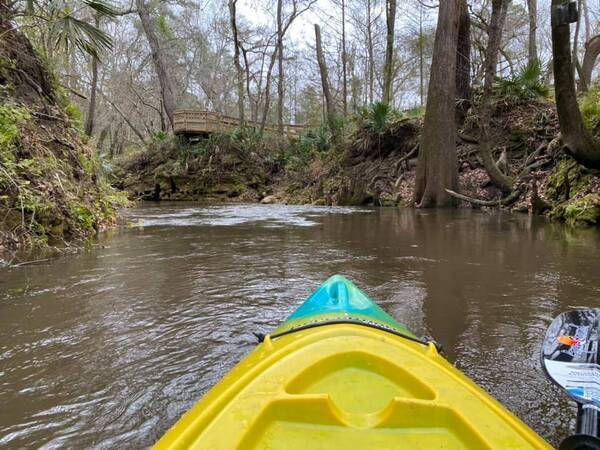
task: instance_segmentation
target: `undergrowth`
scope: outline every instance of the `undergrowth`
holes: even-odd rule
[[[115,207],[126,203],[124,195],[116,192],[99,175],[99,162],[91,148],[85,145],[78,131],[73,128],[66,117],[61,121],[45,124],[44,129],[40,128],[31,111],[25,106],[7,102],[0,106],[0,201],[0,250],[21,247],[42,247],[57,242],[82,239],[93,234],[107,224],[116,221]]]

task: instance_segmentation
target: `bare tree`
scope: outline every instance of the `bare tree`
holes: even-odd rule
[[[537,0],[527,0],[528,12],[529,25],[528,36],[528,64],[531,65],[538,61],[537,36]]]
[[[323,52],[321,34],[319,25],[315,24],[314,26],[315,30],[316,51],[318,66],[319,64],[320,75],[324,98],[325,98],[325,103],[327,120],[331,131],[335,136],[337,135],[336,114],[335,106],[333,102],[329,80],[328,70]]]
[[[240,125],[243,125],[245,120],[244,113],[244,71],[240,61],[240,42],[237,24],[236,11],[237,0],[229,0],[229,6],[230,22],[234,46],[234,62],[236,70],[237,78],[238,113],[239,121]]]
[[[374,55],[374,47],[372,29],[373,20],[372,17],[373,0],[367,0],[367,40],[368,62],[368,102],[372,105],[374,98],[374,72],[375,68]]]
[[[585,39],[586,43],[590,41],[592,37],[591,25],[590,20],[589,11],[589,7],[587,1],[588,0],[582,0],[582,5],[585,23]]]
[[[425,118],[421,141],[414,193],[414,202],[419,207],[444,207],[453,206],[455,201],[444,189],[455,190],[457,185],[456,130],[454,117],[455,107],[455,87],[456,61],[460,8],[460,0],[445,0],[440,3],[429,85]]]
[[[278,56],[278,81],[277,86],[278,100],[277,109],[278,129],[280,136],[283,136],[283,120],[284,98],[284,84],[283,53],[284,49],[283,44],[283,0],[277,0],[277,47],[276,52]]]
[[[144,0],[135,0],[137,9],[144,32],[150,46],[153,63],[159,81],[163,107],[171,128],[173,125],[173,116],[176,106],[176,101],[174,92],[169,74],[168,63],[164,50],[161,46],[153,19],[151,18],[148,6]]]
[[[396,10],[396,0],[386,0],[386,47],[385,60],[383,72],[384,79],[383,84],[383,89],[382,102],[388,104],[392,101],[391,96],[393,79],[394,65],[394,39]]]
[[[348,70],[348,60],[346,48],[346,5],[345,0],[341,0],[342,26],[342,53],[341,57],[342,61],[342,96],[343,112],[344,116],[347,116],[348,110],[347,106],[348,88],[347,76]]]
[[[512,0],[492,0],[492,10],[489,27],[489,34],[485,60],[484,85],[480,111],[480,145],[479,152],[484,166],[493,183],[506,192],[511,191],[513,186],[513,180],[499,169],[492,155],[490,130],[492,113],[493,85],[503,30],[509,5]]]
[[[300,0],[292,0],[292,10],[286,19],[283,16],[283,0],[277,0],[277,21],[278,25],[276,34],[277,40],[269,65],[266,76],[265,97],[263,112],[260,129],[260,134],[263,134],[270,108],[272,75],[275,62],[278,61],[280,70],[278,74],[279,78],[278,89],[278,120],[280,132],[283,132],[284,75],[283,68],[283,40],[289,28],[296,18],[308,10],[316,0],[308,0],[304,7],[300,8]]]

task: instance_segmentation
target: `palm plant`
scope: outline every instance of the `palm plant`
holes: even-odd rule
[[[538,98],[543,98],[548,96],[549,90],[548,86],[544,83],[542,75],[542,66],[539,61],[535,61],[521,69],[517,74],[507,79],[497,79],[494,85],[495,91],[495,95],[501,100],[514,104],[522,103],[528,101]]]
[[[330,130],[326,127],[323,126],[317,129],[309,131],[301,135],[298,144],[304,153],[308,154],[313,151],[322,152],[326,152],[331,146],[332,136]]]
[[[382,102],[377,102],[371,105],[359,109],[356,116],[357,129],[355,135],[354,146],[360,154],[369,154],[372,148],[376,148],[379,155],[381,151],[381,142],[383,137],[387,133],[393,132],[394,127],[408,119],[399,111],[387,104]]]
[[[366,129],[377,134],[383,134],[395,123],[402,118],[402,114],[387,103],[377,102],[371,105],[367,106],[360,109],[357,114],[357,120],[359,128]]]
[[[38,2],[34,0],[26,0],[22,2],[16,2],[12,5],[15,10],[13,17],[19,22],[19,17],[26,21],[30,21],[29,28],[38,29],[43,28],[45,36],[44,43],[50,51],[60,47],[67,49],[74,47],[98,60],[101,52],[111,50],[112,46],[112,40],[108,34],[100,29],[95,25],[81,18],[86,9],[97,18],[105,17],[114,18],[120,13],[109,0],[83,0],[78,8],[72,7],[72,3],[65,0],[45,2]]]

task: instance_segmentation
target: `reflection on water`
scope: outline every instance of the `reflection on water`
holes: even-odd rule
[[[123,448],[149,446],[212,385],[256,344],[252,332],[272,329],[323,280],[335,273],[345,274],[417,334],[434,336],[443,346],[447,357],[549,441],[556,443],[573,426],[574,412],[562,394],[545,380],[539,364],[538,349],[550,319],[568,306],[600,306],[600,288],[597,281],[600,233],[594,230],[571,231],[558,225],[520,215],[485,214],[468,211],[430,211],[246,205],[205,207],[191,204],[160,204],[127,211],[133,227],[103,238],[96,250],[66,257],[41,265],[0,270],[0,446]]]

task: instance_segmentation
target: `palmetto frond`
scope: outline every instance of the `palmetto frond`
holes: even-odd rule
[[[76,18],[69,14],[67,14],[58,19],[54,24],[54,33],[56,37],[56,46],[62,45],[67,46],[75,45],[81,52],[89,54],[95,58],[99,58],[99,52],[112,49],[112,40],[107,34],[93,25]]]
[[[518,74],[508,79],[501,79],[496,81],[494,86],[496,92],[496,96],[503,100],[513,103],[518,103],[541,97],[546,97],[549,92],[548,86],[543,82],[542,75],[542,67],[538,60],[522,68]]]
[[[118,9],[117,9],[113,3],[105,0],[87,0],[83,2],[89,7],[101,15],[107,17],[112,18],[116,17],[119,13]]]
[[[26,13],[48,22],[51,26],[52,39],[56,46],[74,46],[80,51],[98,59],[101,52],[112,49],[112,40],[109,35],[94,25],[77,17],[77,13],[67,3],[60,1],[51,1],[44,5],[40,5],[33,0],[26,0],[25,9]],[[102,17],[115,18],[120,12],[110,0],[83,0],[83,6],[92,9],[96,17]]]

